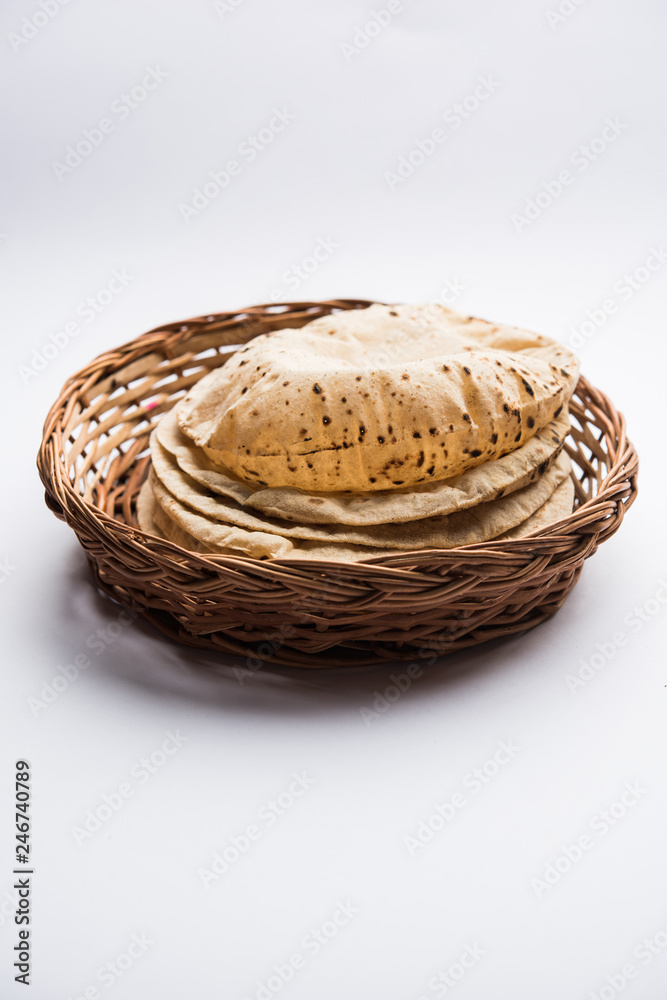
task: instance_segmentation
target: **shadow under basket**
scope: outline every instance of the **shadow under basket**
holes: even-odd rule
[[[138,529],[134,503],[149,466],[148,442],[153,425],[199,378],[228,359],[234,348],[269,330],[299,326],[334,311],[370,306],[364,299],[257,306],[162,326],[94,360],[69,380],[48,415],[37,463],[49,508],[76,531],[101,590],[178,642],[239,657],[241,665],[269,664],[305,667],[348,666],[442,654],[532,628],[556,612],[579,577],[584,560],[615,532],[636,495],[637,454],[626,437],[624,420],[605,396],[581,377],[571,404],[571,432],[565,445],[572,460],[576,494],[573,514],[525,538],[483,543],[446,550],[419,550],[357,562],[290,560],[261,561],[247,557],[196,554]]]

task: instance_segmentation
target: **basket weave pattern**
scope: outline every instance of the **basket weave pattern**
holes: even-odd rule
[[[311,667],[362,664],[448,652],[531,628],[556,612],[581,573],[584,560],[615,532],[636,495],[637,454],[625,434],[625,422],[606,397],[581,377],[571,404],[572,430],[566,445],[574,465],[576,497],[572,515],[528,538],[483,543],[447,550],[425,550],[378,557],[359,563],[293,560],[260,561],[240,556],[200,555],[143,532],[136,526],[135,501],[149,465],[148,439],[155,422],[202,376],[227,360],[231,348],[269,330],[300,325],[337,310],[369,306],[365,299],[258,306],[163,326],[99,357],[69,380],[48,416],[37,461],[48,507],[75,530],[100,587],[115,600],[151,621],[164,633],[184,643],[282,665]]]

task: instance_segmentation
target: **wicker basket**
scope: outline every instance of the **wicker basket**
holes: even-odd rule
[[[353,665],[441,654],[529,629],[556,613],[579,576],[584,560],[615,532],[636,495],[637,454],[625,435],[624,420],[607,398],[581,377],[571,406],[572,430],[566,445],[574,464],[576,499],[573,514],[527,538],[477,544],[448,550],[424,550],[374,558],[361,563],[291,560],[259,561],[243,557],[195,554],[140,530],[135,519],[135,499],[149,467],[148,440],[154,422],[206,372],[224,363],[233,347],[269,330],[300,325],[336,310],[367,307],[368,300],[340,300],[259,306],[163,326],[101,356],[69,380],[47,418],[37,463],[50,509],[74,528],[102,590],[179,642],[243,657],[246,662],[311,667]]]

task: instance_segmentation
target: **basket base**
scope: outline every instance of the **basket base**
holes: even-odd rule
[[[160,633],[180,645],[224,654],[267,666],[310,668],[369,666],[385,663],[431,660],[493,640],[510,637],[531,630],[557,613],[580,576],[584,558],[550,581],[553,585],[546,595],[542,589],[532,604],[525,593],[518,595],[514,611],[506,606],[502,616],[489,607],[484,616],[488,620],[475,623],[479,615],[465,613],[456,621],[452,621],[452,611],[442,608],[442,629],[434,618],[433,609],[429,609],[421,619],[419,615],[412,616],[411,627],[402,640],[396,633],[396,617],[387,622],[376,622],[373,630],[382,635],[383,626],[391,625],[393,634],[390,639],[344,639],[338,622],[334,622],[331,634],[317,625],[290,627],[286,636],[284,616],[279,622],[263,624],[261,639],[255,637],[256,630],[235,624],[198,634],[183,627],[173,613],[143,604],[141,591],[133,593],[126,588],[107,583],[101,578],[96,562],[88,560],[97,587],[106,596],[148,622]],[[418,641],[409,637],[411,632],[420,636]]]

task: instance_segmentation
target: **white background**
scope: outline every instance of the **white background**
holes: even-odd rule
[[[625,279],[667,240],[664,41],[667,14],[657,0],[585,0],[558,22],[556,0],[409,1],[365,48],[348,49],[379,3],[237,0],[235,5],[148,0],[71,0],[27,41],[14,42],[38,3],[6,0],[0,15],[4,145],[0,219],[3,290],[4,467],[1,598],[4,616],[0,970],[1,996],[56,1000],[86,995],[124,1000],[282,996],[287,1000],[459,998],[465,1000],[663,999],[667,992],[667,948],[647,961],[643,939],[667,943],[665,603],[665,264],[629,296]],[[67,376],[98,354],[162,322],[263,301],[354,296],[397,301],[433,300],[454,285],[461,310],[536,329],[566,341],[609,298],[617,310],[580,340],[583,370],[623,411],[641,459],[640,497],[616,536],[598,551],[558,617],[523,637],[454,656],[426,671],[387,712],[367,716],[395,669],[245,674],[241,660],[216,658],[173,646],[142,624],[131,624],[93,653],[96,632],[117,626],[118,609],[94,592],[76,537],[46,510],[34,465],[44,416]],[[32,761],[34,806],[33,984],[29,990],[12,982],[12,771],[18,756]],[[255,822],[261,838],[206,890],[197,872]],[[242,172],[188,224],[179,207],[234,157]],[[466,802],[428,844],[410,853],[406,839],[457,791]],[[134,792],[98,831],[78,844],[73,831],[128,779]],[[386,175],[438,126],[447,137],[410,177],[392,185]],[[238,151],[245,139],[269,124],[276,107],[296,116],[251,163]],[[314,781],[271,827],[257,818],[263,804],[288,790],[294,771]],[[188,739],[146,782],[130,777],[135,763],[159,750],[169,729]],[[115,129],[67,174],[56,165],[105,116]],[[316,955],[303,940],[349,900],[357,912]],[[512,220],[566,168],[574,180],[527,226]],[[476,794],[466,776],[493,756],[501,739],[521,748]],[[593,846],[549,889],[537,888],[549,865],[585,834]],[[140,82],[150,66],[167,76],[125,119],[109,109]],[[116,268],[132,278],[90,323],[78,311],[82,301],[103,291]],[[45,708],[36,707],[62,669],[85,651],[92,664]],[[153,942],[110,986],[97,971],[124,954],[134,933]],[[610,118],[621,122],[620,135],[585,169],[576,165]],[[638,783],[638,798],[606,833],[597,815],[620,799],[626,783]],[[485,953],[449,992],[442,977],[468,945]],[[295,290],[294,271],[322,238],[337,246]],[[464,120],[445,114],[473,95],[481,77],[493,80],[493,93]],[[262,994],[261,985],[297,952],[306,962],[283,988]],[[43,348],[73,320],[79,333],[40,366]],[[594,657],[593,678],[572,691],[566,680]],[[618,971],[630,961],[638,973],[626,982]]]

